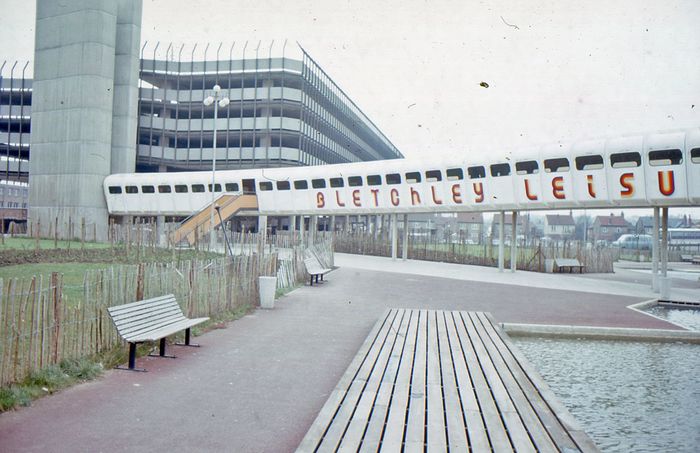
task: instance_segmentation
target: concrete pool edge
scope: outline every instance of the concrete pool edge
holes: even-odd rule
[[[539,336],[557,338],[575,338],[601,340],[651,341],[656,342],[684,342],[696,344],[700,344],[700,332],[685,330],[681,331],[657,329],[623,328],[564,325],[549,325],[506,323],[500,323],[501,328],[510,336]]]

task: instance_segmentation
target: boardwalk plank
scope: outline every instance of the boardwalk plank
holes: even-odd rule
[[[575,442],[577,446],[581,451],[588,452],[595,452],[599,451],[591,439],[584,431],[568,410],[554,394],[538,373],[519,350],[515,347],[502,329],[496,328],[497,324],[489,313],[483,314],[490,322],[499,338],[508,346],[510,352],[527,379],[531,382],[539,395],[545,402],[547,406],[555,415],[557,419]]]
[[[476,355],[489,387],[493,398],[507,431],[509,437],[515,450],[520,451],[535,451],[530,438],[506,390],[500,375],[497,372],[479,334],[476,330],[468,313],[464,312],[460,314],[463,321],[468,335],[472,342]]]
[[[426,442],[429,452],[435,452],[446,451],[447,445],[442,385],[442,375],[440,367],[440,351],[438,347],[437,316],[437,311],[430,311],[427,315],[427,358],[426,383],[427,391],[426,398],[427,413],[426,426]]]
[[[437,329],[438,342],[440,351],[439,355],[443,386],[445,410],[445,414],[447,426],[447,441],[450,451],[458,451],[463,450],[469,445],[457,382],[455,376],[451,350],[444,312],[438,312],[436,317],[437,321],[436,325]]]
[[[409,443],[424,444],[425,440],[426,391],[426,371],[427,311],[421,310],[419,314],[416,345],[410,389],[410,393],[405,440],[407,449]]]
[[[326,451],[355,452],[397,451],[438,453],[448,451],[587,451],[598,451],[593,443],[488,314],[479,312],[457,312],[388,309],[377,322],[321,411],[299,447],[298,452]]]
[[[323,442],[324,448],[330,448],[330,451],[336,451],[340,444],[347,428],[351,420],[368,382],[372,372],[377,365],[383,352],[387,350],[387,345],[391,343],[391,338],[395,335],[400,319],[400,311],[391,311],[391,323],[386,323],[386,327],[380,331],[380,335],[368,352],[365,360],[362,364],[357,374],[348,388],[346,397],[334,417],[332,422],[324,436]]]
[[[367,353],[380,335],[381,331],[388,327],[391,321],[389,317],[394,315],[393,310],[387,309],[372,329],[365,341],[335,388],[322,408],[319,414],[308,431],[297,450],[299,452],[314,452],[320,443],[339,406],[345,398],[348,388],[366,357]]]
[[[553,452],[557,450],[545,427],[534,411],[531,403],[514,377],[502,356],[500,351],[492,341],[492,338],[487,330],[482,324],[483,320],[478,313],[470,313],[469,315],[475,328],[478,333],[495,369],[504,385],[509,397],[523,424],[530,437],[532,443],[537,450],[543,452]],[[538,394],[530,395],[531,398],[537,398]]]
[[[466,361],[466,353],[463,348],[457,331],[455,313],[446,313],[445,319],[452,354],[455,376],[457,382],[463,414],[466,423],[470,447],[475,451],[486,451],[491,449],[491,442],[488,435],[484,418],[481,412],[478,401],[476,391],[477,384],[474,381],[469,373]],[[500,419],[495,421],[500,424]]]
[[[399,451],[402,447],[405,428],[406,412],[410,390],[410,381],[416,344],[419,312],[414,310],[410,322],[403,354],[397,375],[392,397],[389,404],[386,425],[382,440],[381,447],[387,451]]]
[[[478,404],[479,409],[485,425],[487,435],[494,451],[507,451],[512,449],[511,442],[503,422],[499,408],[493,398],[489,384],[476,353],[463,320],[459,312],[454,312],[453,317],[455,322],[456,332],[464,353],[464,357],[470,377],[471,376]]]
[[[360,452],[376,452],[379,448],[388,410],[389,404],[393,391],[406,342],[410,320],[414,315],[413,311],[408,311],[404,315],[400,329],[398,333],[398,338],[381,381],[370,417],[368,422],[366,431],[362,440]]]
[[[501,356],[503,363],[512,375],[513,380],[519,387],[536,415],[539,427],[540,435],[546,435],[549,439],[559,450],[576,449],[577,446],[556,415],[549,407],[527,374],[523,371],[513,354],[513,346],[499,335],[496,329],[488,318],[485,313],[479,313],[478,316],[483,327],[491,339],[492,347],[496,348]],[[538,447],[543,448],[539,442],[535,436]]]
[[[398,341],[401,347],[403,342],[402,329],[405,329],[408,318],[404,310],[401,310],[396,317],[386,341],[359,401],[343,439],[340,451],[357,451],[361,443],[377,398],[380,385],[385,374],[389,368]]]

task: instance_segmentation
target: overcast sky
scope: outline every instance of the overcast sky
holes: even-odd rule
[[[492,152],[514,151],[528,145],[700,126],[700,0],[504,0],[486,1],[464,0],[359,0],[337,1],[308,0],[208,1],[144,0],[142,40],[218,46],[223,41],[225,50],[233,43],[283,41],[300,42],[306,50],[407,157],[482,156]],[[1,0],[3,13],[0,17],[0,59],[33,59],[34,7],[32,1]]]

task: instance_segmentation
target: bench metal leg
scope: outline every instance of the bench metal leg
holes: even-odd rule
[[[318,273],[315,277],[316,282],[318,285],[319,281],[319,277]]]
[[[166,355],[166,341],[165,337],[160,339],[159,350],[159,354],[157,355],[153,354],[149,354],[149,356],[157,357],[172,358],[176,358],[176,356],[170,355]]]
[[[196,347],[200,347],[200,345],[199,344],[195,344],[190,342],[191,336],[191,330],[192,329],[188,328],[185,331],[185,342],[183,343],[175,343],[176,345],[181,346]]]
[[[124,370],[142,372],[146,372],[147,370],[140,368],[136,368],[135,365],[136,355],[136,351],[137,343],[129,343],[129,351],[128,368],[121,366],[117,366],[114,368]]]
[[[310,275],[310,286],[314,286],[313,285],[314,276],[312,275]]]

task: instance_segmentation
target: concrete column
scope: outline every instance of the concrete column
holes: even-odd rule
[[[402,256],[402,260],[406,261],[407,260],[408,250],[408,214],[404,214],[403,217],[403,239]]]
[[[654,292],[659,293],[659,227],[660,207],[653,207],[653,220],[652,243],[652,288]]]
[[[314,244],[318,229],[318,216],[313,214],[310,218],[309,227],[309,244]]]
[[[263,252],[266,244],[267,232],[268,220],[268,216],[260,215],[258,218],[258,222],[257,229],[259,236],[260,246],[260,250]]]
[[[306,216],[302,215],[300,216],[299,227],[300,243],[302,247],[308,242],[306,242],[305,233],[306,228],[305,221],[305,217]]]
[[[660,297],[667,299],[670,297],[670,291],[671,289],[670,280],[667,275],[668,261],[668,207],[663,207],[662,212],[661,239],[661,267],[660,290]]]
[[[121,173],[134,172],[136,156],[138,111],[138,88],[140,61],[139,51],[141,34],[142,8],[142,0],[117,0],[117,9],[113,100],[112,117],[111,173]]]
[[[167,238],[165,230],[164,231],[165,225],[165,217],[161,215],[156,217],[156,235],[159,247],[167,247]]]
[[[268,216],[264,215],[260,215],[259,217],[258,215],[258,222],[257,229],[258,233],[265,235],[266,235],[267,231],[268,221]]]
[[[511,272],[515,272],[517,267],[517,221],[518,215],[517,211],[513,211],[512,214],[511,240],[511,245],[510,249],[511,253]]]
[[[137,93],[135,83],[138,72],[138,49],[140,38],[141,1],[86,2],[81,0],[37,0],[36,15],[31,147],[32,161],[30,170],[29,223],[40,222],[43,236],[48,233],[48,227],[58,218],[58,225],[79,224],[83,217],[88,225],[96,224],[97,240],[107,240],[108,216],[102,185],[104,178],[112,172],[113,134],[119,135],[120,140],[114,144],[117,149],[132,156],[129,171],[133,171],[136,137],[136,117]],[[59,237],[66,238],[69,232],[61,228],[58,232]],[[128,160],[119,155],[119,162]]]
[[[291,233],[292,233],[296,231],[296,220],[297,216],[291,215],[288,220],[289,224],[289,229],[287,230]]]
[[[337,216],[334,215],[330,216],[330,231],[333,235],[335,233],[336,223],[336,217]]]
[[[390,218],[391,224],[391,228],[392,260],[396,261],[398,252],[398,223],[397,214],[391,214]]]
[[[499,272],[504,272],[504,223],[505,215],[504,211],[500,211],[500,216],[499,241],[498,252],[498,266]]]

